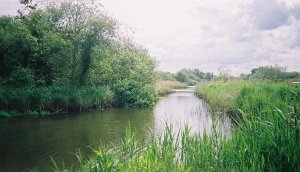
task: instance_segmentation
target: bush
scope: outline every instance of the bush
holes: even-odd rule
[[[10,114],[6,112],[1,110],[0,113],[0,118],[7,118],[11,116]]]
[[[119,106],[132,107],[146,107],[153,106],[155,102],[156,98],[155,95],[155,91],[153,87],[152,89],[152,85],[143,85],[137,82],[136,82],[123,81],[118,83],[115,87],[116,100]]]

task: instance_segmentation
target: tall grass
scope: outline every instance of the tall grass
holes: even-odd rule
[[[177,81],[172,81],[166,80],[168,81],[159,81],[156,85],[156,94],[160,96],[166,95],[172,92],[172,89],[183,89],[189,87],[185,84]]]
[[[57,113],[62,112],[79,110],[83,110],[91,108],[95,108],[111,106],[113,104],[114,96],[113,92],[107,87],[84,87],[62,86],[53,86],[49,87],[32,88],[30,87],[16,88],[0,88],[0,109],[6,111],[6,114],[15,115],[38,115],[48,113]]]
[[[178,81],[160,81],[159,84],[160,86],[167,87],[173,89],[182,89],[187,88],[187,85]]]
[[[285,113],[288,113],[294,109],[300,109],[300,86],[292,84],[284,83],[261,83],[257,82],[259,83],[254,83],[243,86],[240,90],[238,95],[236,96],[234,104],[236,108],[242,109],[250,113],[257,114],[257,115],[262,114],[266,111],[271,111],[277,109],[279,109]]]
[[[220,108],[228,110],[234,110],[241,109],[248,112],[259,113],[265,110],[274,110],[274,108],[278,108],[285,111],[285,112],[289,111],[291,105],[293,107],[299,105],[300,87],[299,85],[287,83],[256,82],[236,81],[232,81],[230,82],[212,82],[204,84],[197,86],[196,90],[196,94],[207,101],[213,109],[218,109]],[[286,105],[289,104],[289,106]]]
[[[211,83],[197,88],[197,94],[204,98],[215,107],[221,106],[226,109],[233,109],[234,111],[238,111],[239,116],[234,116],[238,121],[232,140],[230,141],[234,142],[236,138],[237,143],[232,143],[240,147],[234,147],[234,150],[244,149],[243,157],[247,155],[253,166],[261,166],[263,170],[271,170],[280,171],[284,170],[293,171],[299,171],[300,154],[300,127],[299,123],[300,111],[300,87],[297,85],[286,83],[276,83],[258,82],[254,83],[246,82],[229,82],[227,83]]]
[[[96,155],[87,161],[80,161],[80,171],[173,171],[213,171],[300,171],[300,113],[299,109],[300,103],[300,90],[299,86],[286,84],[260,83],[232,83],[226,83],[224,84],[218,83],[206,85],[208,92],[204,92],[207,98],[216,98],[209,93],[218,95],[213,90],[222,94],[222,99],[228,100],[226,95],[226,89],[233,98],[230,98],[231,102],[227,105],[224,101],[220,102],[227,107],[232,108],[239,112],[240,118],[233,127],[234,132],[230,138],[226,138],[221,134],[217,132],[216,125],[213,125],[213,133],[209,136],[205,134],[201,136],[190,137],[188,127],[178,133],[173,133],[171,127],[166,127],[164,134],[157,137],[153,135],[148,141],[138,141],[132,131],[127,130],[126,135],[120,145],[109,148],[102,147],[94,151]],[[221,91],[219,87],[227,88]],[[210,102],[216,102],[216,100],[210,100]],[[237,87],[237,91],[232,89]]]
[[[207,101],[212,109],[223,109],[230,110],[234,108],[234,102],[236,97],[239,93],[240,89],[248,82],[244,82],[232,81],[230,82],[209,82],[203,83],[197,86],[196,89],[196,95],[201,98],[202,98]]]
[[[241,111],[243,118],[234,129],[235,132],[231,138],[224,138],[221,134],[217,132],[216,125],[213,125],[214,132],[209,136],[205,134],[201,136],[190,137],[189,132],[189,128],[185,128],[182,132],[177,133],[173,133],[171,127],[166,127],[165,132],[161,135],[157,137],[153,135],[146,142],[137,140],[133,131],[128,130],[120,145],[109,148],[104,147],[94,150],[94,156],[87,161],[80,159],[80,171],[163,171],[177,172],[186,171],[300,171],[299,159],[300,155],[299,124],[299,116],[293,121],[291,117],[300,112],[294,112],[289,115],[285,114],[278,110],[267,112],[270,117],[270,121],[249,117],[250,114]]]

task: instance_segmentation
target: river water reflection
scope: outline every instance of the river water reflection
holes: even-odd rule
[[[201,134],[205,131],[209,134],[211,131],[212,121],[205,103],[203,100],[197,98],[194,94],[193,87],[183,90],[176,90],[171,94],[166,97],[160,98],[155,107],[144,109],[114,109],[93,111],[80,113],[76,113],[35,118],[24,118],[4,120],[0,120],[0,171],[19,171],[31,169],[36,169],[40,171],[50,170],[51,162],[50,156],[54,158],[58,163],[64,162],[68,167],[76,161],[76,156],[73,154],[79,149],[87,154],[91,153],[89,146],[97,148],[100,144],[104,145],[108,145],[112,143],[118,143],[125,134],[125,129],[129,123],[140,139],[145,139],[150,136],[153,131],[158,134],[164,130],[166,123],[172,126],[174,132],[178,131],[188,125],[191,129],[191,135]],[[230,119],[226,117],[222,117],[219,121],[217,128],[226,135],[230,137],[231,133],[230,127],[231,125]]]

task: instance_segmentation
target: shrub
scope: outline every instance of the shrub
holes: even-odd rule
[[[119,106],[132,107],[144,107],[153,106],[155,102],[156,98],[155,96],[155,92],[154,87],[153,89],[151,85],[143,85],[137,82],[136,82],[123,81],[118,83],[115,87],[116,100]]]

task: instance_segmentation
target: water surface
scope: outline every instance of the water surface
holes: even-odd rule
[[[151,132],[158,134],[162,132],[166,124],[171,125],[174,131],[178,131],[188,125],[191,129],[191,135],[201,134],[205,131],[210,134],[212,123],[206,103],[202,100],[197,98],[194,94],[193,87],[183,90],[176,90],[171,94],[166,97],[160,98],[155,107],[144,109],[115,109],[101,110],[79,113],[63,114],[46,117],[10,119],[0,121],[0,171],[19,171],[32,169],[36,169],[40,171],[47,171],[51,170],[51,161],[50,156],[60,164],[63,162],[68,166],[76,163],[76,157],[74,154],[79,149],[87,155],[91,153],[90,146],[96,148],[101,145],[117,144],[125,134],[125,130],[129,123],[132,129],[136,131],[138,138],[145,139],[151,135]],[[226,117],[222,117],[217,127],[219,131],[222,131],[225,135],[230,135],[230,120]]]

